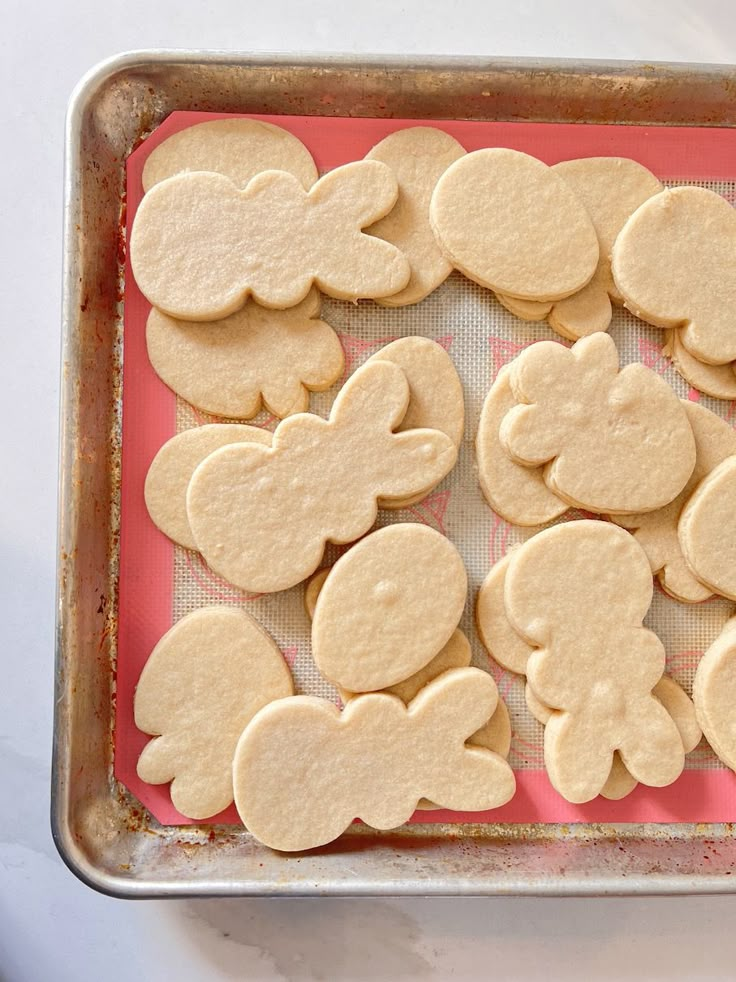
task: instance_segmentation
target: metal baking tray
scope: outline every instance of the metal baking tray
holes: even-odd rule
[[[303,855],[283,856],[260,845],[242,828],[209,826],[161,827],[112,777],[112,728],[115,694],[117,548],[119,509],[123,241],[120,235],[126,155],[173,110],[416,118],[736,126],[736,77],[733,67],[474,58],[470,59],[288,55],[145,50],[121,55],[98,66],[81,81],[71,99],[66,132],[63,329],[55,717],[52,792],[52,830],[59,852],[72,870],[91,887],[121,897],[284,895],[557,895],[711,893],[736,890],[736,839],[732,825],[410,825],[386,834],[356,824],[334,844]]]

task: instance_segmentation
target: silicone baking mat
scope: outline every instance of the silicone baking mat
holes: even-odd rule
[[[474,598],[488,570],[513,545],[534,532],[510,526],[490,510],[478,485],[473,445],[483,399],[498,370],[530,342],[545,338],[559,339],[545,324],[526,324],[504,309],[491,293],[455,273],[420,305],[392,310],[367,301],[355,304],[324,298],[321,316],[337,330],[345,351],[348,375],[384,343],[416,333],[438,340],[452,356],[463,382],[466,402],[466,431],[457,466],[444,482],[421,503],[403,511],[379,513],[377,524],[420,521],[448,535],[462,553],[469,574],[469,599],[461,626],[471,641],[474,664],[491,671],[510,710],[513,732],[510,762],[517,775],[517,794],[507,806],[488,813],[417,812],[414,822],[712,822],[736,820],[736,775],[722,765],[704,742],[687,757],[685,773],[674,785],[663,789],[639,788],[617,803],[598,798],[585,805],[570,805],[552,789],[543,767],[543,730],[526,709],[523,680],[491,663],[478,638],[473,621]],[[311,658],[309,622],[303,606],[303,585],[272,595],[246,595],[212,573],[199,555],[174,545],[150,522],[142,494],[147,468],[161,445],[178,431],[215,420],[178,399],[154,374],[146,354],[145,325],[150,307],[139,292],[126,261],[123,359],[122,472],[115,751],[115,775],[163,824],[190,824],[171,804],[167,786],[147,786],[136,776],[135,763],[148,738],[133,722],[133,693],[141,670],[154,645],[175,621],[194,609],[208,605],[243,606],[272,634],[292,669],[298,691],[339,700],[332,687],[320,677]],[[533,154],[549,164],[576,157],[609,155],[636,158],[668,184],[693,183],[709,187],[736,202],[736,129],[641,127],[608,125],[430,121],[455,136],[468,151],[489,146],[506,146]],[[697,605],[680,605],[657,588],[646,623],[658,633],[667,649],[667,671],[690,692],[695,667],[734,607],[720,598]],[[362,157],[388,133],[422,121],[352,118],[253,116],[288,128],[308,146],[321,172]],[[736,426],[736,404],[710,399],[690,390],[662,353],[665,335],[616,307],[611,330],[624,364],[640,360],[664,377],[682,397],[698,400]],[[127,234],[143,193],[141,175],[146,156],[166,137],[194,123],[224,115],[178,111],[168,118],[130,157],[127,163]],[[327,416],[338,387],[312,396],[311,410]],[[272,430],[278,421],[263,412],[254,423]],[[233,807],[208,822],[238,822]],[[329,547],[322,565],[330,565],[345,548]],[[561,520],[574,520],[576,512],[568,512]]]

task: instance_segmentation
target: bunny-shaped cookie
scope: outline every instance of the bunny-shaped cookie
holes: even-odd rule
[[[511,365],[511,386],[518,405],[510,409],[501,422],[500,439],[508,454],[520,463],[533,466],[547,464],[544,477],[548,485],[561,499],[590,511],[628,513],[653,510],[673,500],[689,479],[695,463],[695,442],[684,408],[667,382],[642,364],[631,364],[619,371],[618,352],[611,336],[599,333],[581,339],[570,350],[552,341],[537,342],[524,350]]]
[[[398,249],[386,241],[363,233],[363,229],[388,213],[396,201],[399,187],[391,170],[379,161],[358,161],[332,170],[307,192],[295,176],[282,171],[265,171],[255,176],[242,191],[224,175],[202,172],[178,174],[154,186],[145,196],[136,213],[130,241],[131,264],[138,286],[149,301],[165,313],[186,320],[214,320],[238,311],[249,295],[266,307],[285,308],[301,302],[314,282],[324,293],[342,299],[389,296],[406,286],[410,276],[410,264]]]
[[[235,585],[255,592],[271,592],[295,585],[316,570],[327,541],[343,543],[355,540],[369,529],[377,515],[377,499],[382,496],[398,497],[417,493],[439,481],[454,466],[457,450],[451,439],[437,430],[417,429],[394,433],[408,406],[409,388],[405,373],[391,362],[378,362],[363,366],[345,384],[335,401],[328,421],[309,413],[290,416],[275,429],[272,448],[241,445],[225,446],[204,460],[194,473],[187,492],[187,513],[196,545],[212,568]]]
[[[658,637],[641,625],[652,598],[651,570],[643,550],[627,532],[609,523],[585,520],[549,528],[532,539],[511,557],[505,585],[505,607],[510,620],[530,644],[537,646],[527,662],[527,677],[537,697],[555,711],[545,729],[545,763],[553,786],[570,802],[583,803],[599,794],[610,774],[614,750],[618,750],[627,769],[638,782],[653,786],[668,785],[680,775],[684,764],[683,741],[671,716],[651,692],[663,675],[666,654]]]
[[[308,849],[330,842],[344,832],[356,816],[376,829],[390,829],[407,822],[423,795],[439,806],[467,812],[498,807],[513,797],[516,779],[504,758],[485,748],[466,746],[465,740],[492,716],[499,695],[490,674],[470,667],[446,672],[423,688],[407,707],[397,696],[374,692],[351,700],[342,713],[329,701],[307,696],[290,697],[263,709],[248,725],[237,746],[233,767],[235,802],[242,821],[256,838],[272,848],[287,851]]]

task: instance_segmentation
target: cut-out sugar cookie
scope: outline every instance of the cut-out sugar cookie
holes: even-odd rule
[[[388,306],[402,306],[419,302],[441,284],[452,271],[452,265],[445,257],[438,245],[429,221],[430,200],[438,179],[453,162],[465,154],[465,150],[458,141],[440,129],[426,126],[400,129],[385,138],[366,155],[366,159],[381,161],[391,168],[398,182],[399,192],[397,203],[388,215],[369,228],[369,232],[397,246],[407,258],[411,266],[411,277],[407,286],[396,294],[378,301]]]
[[[408,408],[397,430],[402,431],[420,428],[436,429],[446,434],[459,449],[463,437],[465,417],[463,387],[453,362],[444,347],[429,338],[418,336],[412,336],[399,339],[386,345],[369,358],[366,364],[378,361],[389,361],[399,366],[405,374],[410,387],[410,396]],[[421,501],[434,487],[416,495],[403,498],[380,498],[379,507],[390,509],[406,508]]]
[[[450,669],[468,667],[471,662],[471,651],[469,643],[462,631],[455,630],[446,644],[424,667],[405,680],[380,691],[396,695],[406,703],[410,702],[425,685]],[[499,697],[497,707],[488,722],[469,738],[468,742],[494,751],[507,759],[510,751],[512,732],[509,712],[503,700]],[[319,593],[330,572],[329,568],[318,571],[310,580],[305,591],[305,604],[308,615],[312,617]],[[337,687],[344,702],[359,695]],[[437,808],[433,804],[420,802],[419,808]]]
[[[610,771],[608,776],[600,791],[600,796],[610,800],[621,800],[629,794],[637,787],[638,783],[627,770],[621,759],[618,751],[614,751]],[[535,694],[528,681],[525,687],[525,700],[531,715],[544,727],[550,720],[554,711],[542,703]]]
[[[569,507],[545,483],[543,469],[524,466],[511,459],[502,445],[499,434],[501,423],[508,412],[518,404],[511,387],[509,366],[504,366],[493,383],[483,404],[476,440],[476,453],[478,464],[478,476],[482,491],[491,508],[505,520],[517,525],[532,526],[544,524],[563,514]]]
[[[359,161],[331,170],[307,193],[293,175],[280,171],[264,171],[252,179],[243,191],[221,174],[198,172],[176,175],[156,185],[144,196],[133,222],[130,245],[132,270],[139,288],[152,305],[176,318],[196,321],[221,319],[240,309],[249,296],[266,307],[287,308],[303,301],[313,284],[332,297],[348,300],[389,296],[406,286],[411,271],[407,259],[393,245],[361,231],[391,211],[399,189],[390,168],[377,161]]]
[[[527,300],[556,300],[577,292],[591,279],[598,263],[599,251],[596,233],[586,209],[563,179],[544,163],[526,154],[506,148],[477,150],[459,159],[440,177],[431,200],[430,220],[437,239],[447,258],[470,279],[499,293]]]
[[[195,124],[170,136],[151,152],[143,168],[142,183],[146,192],[162,181],[182,172],[203,171],[219,173],[227,177],[239,187],[243,187],[257,174],[267,170],[285,171],[292,174],[307,191],[318,180],[318,171],[310,153],[301,141],[287,130],[268,122],[251,119],[219,119]]]
[[[503,307],[516,316],[523,320],[531,322],[540,322],[545,320],[553,305],[553,301],[541,302],[510,297],[501,293],[497,293],[496,298]]]
[[[157,644],[146,663],[137,684],[134,706],[136,727],[154,738],[145,747],[137,763],[138,776],[150,785],[171,782],[171,801],[180,813],[192,819],[206,819],[225,809],[233,800],[232,763],[236,745],[247,723],[266,703],[293,695],[293,685],[288,667],[275,643],[246,611],[219,607],[198,609],[175,624]]]
[[[501,422],[500,440],[510,457],[531,467],[546,464],[544,477],[548,487],[564,501],[590,511],[625,513],[653,510],[673,500],[689,480],[695,461],[695,443],[685,410],[672,389],[661,377],[641,364],[630,364],[619,371],[618,353],[612,337],[600,332],[577,342],[570,350],[552,341],[540,341],[523,350],[510,366],[511,388],[518,405],[508,411]]]
[[[573,341],[590,334],[608,330],[612,316],[611,299],[618,302],[622,300],[614,284],[610,266],[610,256],[615,239],[629,217],[645,200],[662,191],[662,184],[649,170],[634,160],[617,157],[592,157],[564,161],[552,166],[552,170],[568,184],[588,211],[597,234],[600,252],[598,266],[592,279],[579,292],[548,307],[547,314],[542,313],[544,306],[510,309],[524,319],[539,320],[546,316],[551,327],[562,336]]]
[[[707,740],[719,759],[736,772],[736,617],[731,617],[716,640],[705,653],[696,670],[693,688],[693,697],[698,721]]]
[[[396,695],[406,703],[410,702],[427,683],[449,669],[469,666],[471,662],[471,651],[469,642],[463,632],[456,629],[445,644],[433,658],[413,674],[401,681],[380,690]],[[308,616],[313,619],[317,601],[327,578],[331,572],[331,567],[317,571],[310,579],[305,590],[305,606]],[[343,702],[363,693],[352,691],[336,686]],[[341,624],[343,619],[337,614]]]
[[[534,692],[548,706],[556,710],[545,727],[544,754],[548,773],[555,790],[572,803],[584,803],[599,794],[610,773],[614,751],[618,750],[629,772],[640,783],[659,787],[673,782],[684,768],[684,747],[675,723],[652,692],[663,673],[666,654],[659,638],[641,625],[652,598],[651,572],[644,552],[628,532],[606,522],[584,520],[550,528],[536,535],[512,555],[505,581],[504,602],[510,622],[536,650],[527,662],[527,675]]]
[[[382,689],[403,681],[424,667],[449,640],[462,615],[467,592],[467,577],[460,555],[449,540],[429,527],[415,523],[389,525],[364,538],[338,560],[324,583],[316,604],[312,629],[312,653],[318,668],[327,679],[347,691],[361,693]]]
[[[313,574],[306,583],[304,593],[304,604],[305,610],[310,620],[314,618],[314,612],[319,594],[326,579],[330,572],[332,567],[324,567]]]
[[[702,480],[683,508],[678,523],[678,537],[684,557],[696,577],[714,592],[732,600],[736,600],[736,454],[725,459]]]
[[[736,326],[732,315],[736,304],[736,210],[715,191],[697,187],[677,187],[663,192],[646,201],[628,220],[614,244],[612,266],[615,283],[627,306],[634,314],[657,327],[681,329],[680,340],[690,353],[705,363],[720,365],[736,361]]]
[[[187,489],[193,473],[204,459],[219,448],[238,443],[251,443],[270,446],[272,437],[270,432],[261,428],[244,424],[208,424],[181,432],[165,443],[154,457],[147,474],[144,487],[145,502],[151,519],[162,532],[179,545],[192,550],[197,548],[188,520],[186,508]]]
[[[676,369],[686,382],[699,391],[718,399],[736,400],[736,362],[722,365],[710,365],[700,361],[687,350],[680,339],[681,328],[667,332],[667,338],[661,352],[671,359]]]
[[[683,508],[698,483],[726,458],[736,453],[736,433],[729,424],[702,405],[684,400],[683,404],[695,438],[696,460],[692,475],[684,489],[672,502],[655,511],[637,515],[609,516],[617,523],[630,530],[647,555],[653,573],[657,575],[664,590],[676,599],[686,603],[697,603],[708,599],[713,593],[693,573],[683,555],[678,535],[678,521]]]
[[[187,493],[187,514],[197,547],[214,571],[242,589],[260,593],[286,589],[302,581],[318,567],[326,542],[344,543],[353,541],[369,530],[377,515],[377,498],[409,496],[436,484],[454,465],[458,450],[445,434],[429,428],[393,433],[409,405],[409,385],[402,370],[389,362],[378,362],[359,368],[344,385],[334,403],[328,421],[311,414],[296,414],[281,422],[274,433],[272,447],[225,446],[204,460],[193,474]]]
[[[266,706],[251,722],[238,742],[233,767],[234,798],[240,817],[251,833],[268,847],[284,851],[298,851],[326,844],[344,832],[356,817],[376,829],[392,829],[408,821],[422,796],[445,808],[462,811],[479,811],[498,807],[512,798],[516,787],[513,772],[503,757],[484,748],[466,746],[465,739],[492,715],[499,695],[490,674],[471,667],[447,672],[423,688],[407,708],[396,696],[373,692],[350,701],[341,713],[332,702],[302,695]]]
[[[662,704],[673,719],[682,740],[684,752],[689,753],[696,748],[702,737],[702,731],[698,723],[693,702],[682,687],[671,677],[664,674],[651,691]],[[526,704],[534,718],[544,726],[548,723],[554,712],[542,702],[527,681],[525,689]]]
[[[327,390],[341,375],[344,368],[344,354],[339,339],[331,326],[319,318],[321,298],[314,288],[300,304],[283,311],[274,311],[249,301],[238,311],[219,321],[200,323],[178,320],[152,308],[147,321],[146,340],[149,359],[160,378],[175,392],[191,404],[208,413],[235,419],[250,419],[265,405],[268,411],[280,418],[309,409],[309,392]]]
[[[662,184],[646,167],[631,159],[616,157],[591,157],[560,162],[551,168],[567,183],[582,202],[591,217],[598,238],[600,254],[598,268],[590,283],[579,293],[554,305],[550,313],[550,325],[568,338],[575,339],[597,331],[607,330],[611,319],[611,299],[622,303],[622,298],[614,283],[611,271],[611,254],[615,240],[628,219],[642,203],[662,191]]]
[[[476,623],[479,635],[490,656],[504,669],[522,675],[526,674],[527,663],[535,648],[520,636],[508,619],[504,604],[505,580],[513,552],[509,553],[493,566],[486,577],[479,591],[476,606]]]

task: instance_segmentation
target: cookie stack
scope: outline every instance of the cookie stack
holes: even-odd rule
[[[332,841],[357,817],[380,830],[405,823],[418,805],[476,811],[497,807],[512,798],[516,781],[505,759],[510,748],[510,720],[490,674],[470,666],[470,647],[457,627],[466,601],[467,579],[460,556],[447,538],[424,526],[410,523],[379,529],[346,553],[326,575],[314,607],[312,646],[317,668],[344,693],[344,712],[327,700],[294,695],[290,675],[277,647],[246,612],[205,607],[176,624],[154,649],[139,680],[135,701],[136,725],[154,735],[139,759],[138,776],[151,783],[171,782],[172,803],[184,814],[196,818],[211,817],[234,800],[241,818],[254,835],[274,848],[293,852]]]

